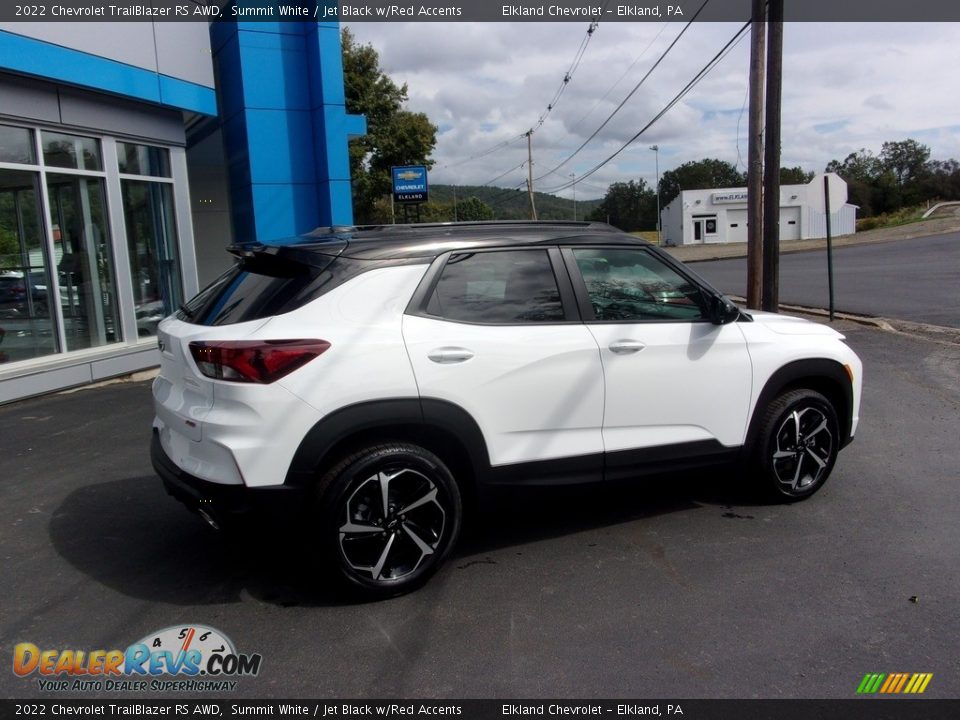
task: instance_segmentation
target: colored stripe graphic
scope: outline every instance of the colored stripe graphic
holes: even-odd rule
[[[866,673],[856,689],[856,694],[923,694],[933,677],[933,673]]]

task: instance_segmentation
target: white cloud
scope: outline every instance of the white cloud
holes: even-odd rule
[[[782,147],[782,164],[815,170],[864,146],[878,152],[883,141],[913,137],[931,146],[933,158],[960,157],[960,103],[952,91],[951,74],[960,64],[960,24],[796,23],[785,27]],[[480,184],[514,168],[495,185],[507,187],[524,181],[525,140],[469,162],[462,161],[525,131],[537,122],[564,76],[588,27],[578,23],[359,23],[349,25],[359,41],[372,44],[380,54],[382,67],[397,81],[409,83],[410,109],[425,112],[440,127],[432,181]],[[659,144],[661,172],[688,160],[716,157],[745,165],[747,125],[745,104],[750,37],[746,37],[710,75],[635,143],[578,188],[578,197],[599,197],[608,183],[641,177],[653,183],[655,161],[649,145]],[[535,176],[555,167],[593,133],[680,31],[682,23],[600,23],[578,69],[546,123],[533,135]],[[737,23],[696,23],[629,102],[570,163],[536,184],[545,190],[565,182],[571,172],[580,175],[608,156],[645,125],[737,31]],[[648,45],[649,49],[615,88],[610,88]]]

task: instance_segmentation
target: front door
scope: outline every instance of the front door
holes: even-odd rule
[[[738,446],[743,443],[748,415],[752,380],[751,364],[743,334],[736,323],[715,326],[706,318],[704,296],[699,287],[648,249],[580,247],[563,250],[577,291],[585,301],[584,312],[593,312],[585,323],[598,343],[605,377],[604,446],[608,453],[668,446],[679,454],[690,451],[707,453]]]

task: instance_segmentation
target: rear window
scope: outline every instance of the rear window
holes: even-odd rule
[[[272,317],[295,310],[359,274],[375,267],[375,263],[344,258],[333,259],[324,269],[295,262],[280,262],[275,258],[245,258],[180,308],[176,318],[192,324],[211,326],[227,325]]]
[[[473,253],[458,253],[451,256],[444,267],[426,308],[427,314],[455,321],[491,324],[509,324],[564,321],[565,317],[557,284],[546,250],[517,250]]]

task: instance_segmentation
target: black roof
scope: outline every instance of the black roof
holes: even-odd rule
[[[237,254],[262,251],[270,253],[273,248],[296,248],[298,256],[304,251],[369,260],[385,260],[407,258],[433,258],[446,252],[465,249],[553,244],[566,240],[574,240],[579,244],[619,244],[650,245],[645,240],[625,233],[605,223],[562,221],[492,221],[448,223],[319,228],[305,235],[260,245],[256,244],[230,248]]]

